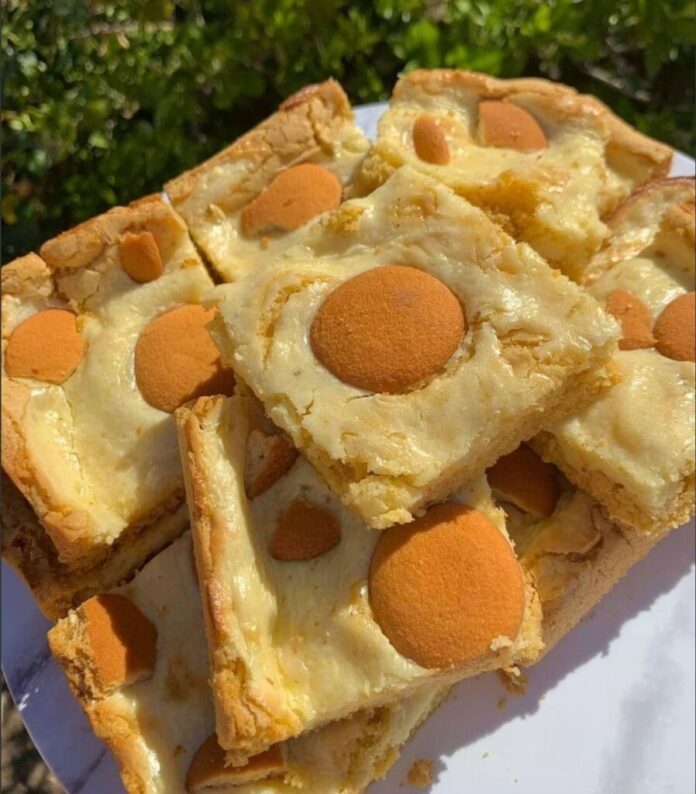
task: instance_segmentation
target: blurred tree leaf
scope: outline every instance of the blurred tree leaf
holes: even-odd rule
[[[280,100],[304,84],[335,76],[357,103],[386,99],[399,72],[419,66],[468,68],[505,76],[538,75],[566,81],[581,90],[595,93],[639,129],[690,152],[696,139],[693,126],[696,8],[693,0],[583,0],[398,0],[255,0],[243,3],[219,0],[5,0],[2,39],[4,91],[3,124],[3,261],[36,247],[49,236],[112,205],[159,189],[164,181],[215,152],[273,110]]]

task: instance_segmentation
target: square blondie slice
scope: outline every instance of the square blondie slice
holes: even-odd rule
[[[581,95],[570,87],[539,79],[501,80],[482,74],[453,70],[416,70],[398,80],[390,106],[378,124],[378,137],[360,169],[357,188],[366,193],[385,181],[394,170],[406,164],[440,180],[502,224],[511,235],[532,245],[549,263],[576,279],[608,233],[603,219],[638,186],[668,174],[672,155],[671,148],[637,133],[593,97]]]
[[[659,532],[686,522],[694,514],[695,446],[694,398],[696,368],[695,361],[695,301],[696,257],[694,222],[694,179],[680,178],[653,183],[637,193],[610,219],[612,234],[603,250],[592,260],[587,289],[622,323],[622,337],[614,361],[622,379],[584,408],[551,425],[532,442],[544,458],[555,463],[575,483],[605,507],[612,519],[645,532]]]
[[[299,790],[313,794],[336,792],[358,794],[389,769],[409,735],[446,696],[448,687],[434,684],[399,703],[359,713],[316,732],[272,747],[240,767],[225,767],[224,754],[216,740],[200,601],[195,574],[190,534],[186,534],[148,563],[129,585],[89,599],[48,632],[51,651],[62,666],[72,690],[85,711],[96,734],[105,741],[116,757],[127,794],[181,794],[214,790],[242,794],[290,794]]]
[[[610,520],[607,511],[586,492],[570,483],[554,465],[544,461],[527,445],[521,445],[517,450],[502,458],[487,471],[487,477],[496,500],[506,512],[508,529],[523,568],[534,581],[543,612],[542,633],[544,645],[543,652],[532,663],[537,662],[582,620],[599,602],[669,531],[663,530],[648,534]]]
[[[172,412],[183,402],[203,394],[230,393],[235,379],[224,367],[205,326],[213,313],[198,304],[212,283],[189,238],[183,220],[158,197],[150,197],[101,215],[42,245],[40,257],[32,253],[2,268],[2,467],[31,506],[66,570],[85,570],[103,561],[117,548],[136,543],[144,532],[157,532],[165,525],[159,520],[178,512],[185,497]],[[27,557],[19,570],[34,562]]]
[[[237,764],[270,746],[366,708],[380,707],[433,686],[535,658],[539,651],[539,612],[535,593],[523,575],[505,531],[502,511],[495,509],[484,478],[480,477],[409,526],[376,533],[345,509],[305,459],[297,455],[285,436],[277,433],[254,398],[240,387],[233,398],[204,398],[177,413],[209,653],[218,738],[230,761]]]
[[[348,201],[297,234],[286,251],[242,283],[220,286],[209,294],[210,305],[220,307],[211,329],[223,357],[263,402],[268,416],[283,429],[351,509],[375,529],[409,521],[431,503],[440,500],[557,417],[588,401],[609,379],[603,365],[616,348],[617,325],[586,292],[546,264],[527,244],[517,244],[482,213],[441,183],[404,166],[368,198]]]
[[[260,255],[280,250],[289,231],[299,228],[316,215],[335,208],[340,204],[345,190],[350,189],[355,172],[367,149],[368,142],[356,126],[348,99],[337,81],[330,80],[306,87],[283,102],[277,112],[209,160],[167,183],[165,188],[175,207],[185,220],[192,236],[223,281],[236,281],[257,266]]]

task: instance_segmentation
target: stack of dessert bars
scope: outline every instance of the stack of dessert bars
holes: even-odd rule
[[[673,152],[629,127],[593,98],[539,79],[501,80],[464,71],[415,71],[400,79],[372,144],[358,131],[346,96],[335,81],[307,87],[284,102],[277,112],[216,156],[165,185],[165,192],[110,211],[59,236],[2,269],[4,557],[25,579],[43,612],[55,622],[47,641],[96,732],[114,752],[128,794],[195,792],[357,794],[386,773],[403,744],[460,679],[496,669],[512,675],[541,658],[652,546],[694,511],[694,180],[667,179]]]

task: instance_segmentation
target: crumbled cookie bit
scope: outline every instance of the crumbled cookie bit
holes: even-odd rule
[[[518,695],[525,695],[527,686],[527,680],[526,675],[517,667],[513,666],[498,670],[497,674],[502,684],[510,693]]]
[[[433,761],[430,759],[419,759],[412,764],[408,773],[408,781],[411,786],[418,788],[426,788],[432,784],[433,770]]]

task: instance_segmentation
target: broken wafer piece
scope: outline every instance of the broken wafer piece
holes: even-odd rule
[[[291,468],[255,499],[248,496],[244,481],[249,449],[265,419],[256,399],[242,387],[233,398],[205,398],[177,412],[212,673],[217,735],[231,762],[240,763],[270,746],[363,709],[385,705],[438,682],[447,683],[534,656],[539,652],[537,630],[540,617],[533,590],[523,575],[484,480],[479,478],[408,526],[375,533],[345,508],[304,458],[298,456]]]
[[[503,80],[472,72],[444,70],[414,70],[397,81],[389,107],[378,123],[378,136],[359,169],[356,184],[359,193],[369,193],[405,164],[449,185],[460,195],[481,208],[518,240],[527,241],[551,264],[577,280],[608,232],[604,219],[638,186],[668,174],[672,156],[671,148],[646,137],[624,123],[594,97],[580,95],[570,87],[538,79]]]
[[[313,733],[274,746],[239,766],[225,766],[225,755],[214,734],[214,709],[207,682],[208,668],[199,593],[193,568],[191,536],[187,533],[148,563],[127,586],[91,599],[56,624],[47,637],[53,654],[62,666],[72,690],[86,712],[96,734],[105,741],[116,757],[127,794],[184,794],[223,790],[243,794],[290,794],[299,790],[312,794],[343,791],[359,794],[375,779],[383,776],[398,756],[400,746],[446,695],[449,688],[436,682],[394,705],[362,711]]]
[[[641,559],[667,534],[665,530],[648,534],[611,521],[606,512],[589,494],[571,484],[553,464],[542,462],[528,447],[524,446],[487,471],[494,495],[507,514],[507,525],[522,567],[533,580],[542,606],[543,656],[558,643],[618,582]],[[548,498],[550,481],[554,482],[552,500]],[[543,513],[538,507],[544,505]]]
[[[281,250],[288,232],[301,227],[319,214],[335,209],[340,204],[344,192],[351,184],[355,170],[365,153],[368,143],[356,126],[348,99],[337,82],[329,80],[320,84],[308,86],[286,100],[273,115],[209,160],[167,183],[166,190],[174,206],[186,221],[192,237],[223,280],[233,282],[258,267],[260,260]]]
[[[694,393],[696,369],[693,352],[696,323],[693,312],[696,271],[694,233],[694,179],[680,178],[653,183],[637,193],[608,221],[613,232],[604,249],[593,259],[588,276],[588,292],[611,306],[618,291],[635,297],[649,314],[640,320],[644,339],[646,324],[654,342],[625,345],[613,358],[621,380],[584,408],[553,424],[531,442],[544,458],[556,464],[568,478],[602,504],[613,520],[649,533],[658,533],[687,521],[694,511]],[[628,328],[623,322],[624,340]],[[628,332],[635,339],[635,330]]]
[[[350,200],[293,234],[285,251],[245,280],[213,289],[206,304],[220,309],[211,329],[223,357],[260,398],[270,419],[281,428],[354,512],[373,528],[408,522],[553,420],[589,400],[610,378],[603,364],[615,349],[618,326],[585,291],[551,268],[525,244],[517,244],[484,214],[442,184],[404,166],[368,198]]]
[[[54,547],[55,554],[37,552],[42,545],[29,521],[4,544],[9,559],[37,591],[42,608],[56,617],[51,589],[62,605],[99,582],[116,583],[185,528],[185,520],[171,521],[184,500],[183,485],[171,412],[182,402],[204,394],[232,392],[234,376],[222,363],[206,327],[213,313],[197,305],[212,283],[178,215],[158,197],[149,197],[99,216],[43,244],[40,256],[29,254],[2,268],[3,429],[2,466],[29,504]],[[162,272],[150,270],[147,278],[133,279],[134,267],[158,259]],[[78,570],[84,575],[85,587],[68,572]],[[55,575],[59,593],[48,579]],[[109,571],[109,557],[119,557]]]

